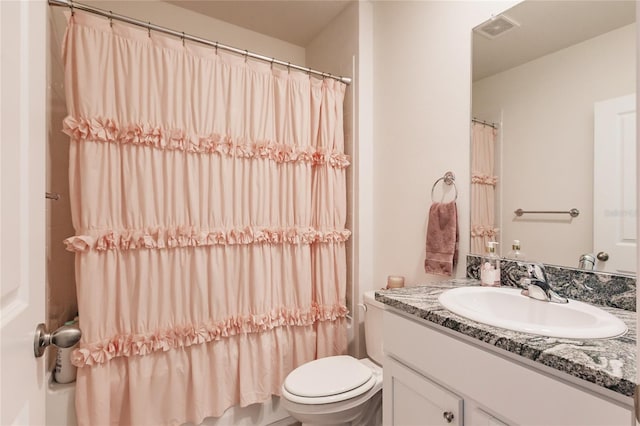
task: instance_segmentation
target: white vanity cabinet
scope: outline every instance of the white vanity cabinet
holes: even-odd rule
[[[383,424],[387,426],[475,425],[490,426],[517,425],[556,426],[580,425],[635,426],[631,410],[631,398],[619,397],[603,388],[603,395],[553,376],[553,372],[531,367],[531,361],[522,358],[522,362],[484,347],[466,337],[458,337],[456,332],[419,319],[412,319],[391,309],[384,312],[383,340],[385,355],[384,363]]]

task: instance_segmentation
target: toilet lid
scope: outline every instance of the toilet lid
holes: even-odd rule
[[[347,392],[361,386],[371,378],[373,374],[372,370],[351,356],[333,356],[312,361],[297,368],[290,373],[285,380],[284,385],[285,389],[292,394],[304,397],[319,397],[335,395]]]

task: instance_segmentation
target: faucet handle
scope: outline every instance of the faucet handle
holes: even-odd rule
[[[543,263],[533,262],[522,262],[518,261],[517,263],[518,267],[526,269],[527,273],[527,278],[533,279],[539,281],[548,282],[545,269]]]
[[[546,283],[548,282],[545,269],[544,270],[544,265],[539,263],[532,263],[533,274],[536,280],[541,281]]]

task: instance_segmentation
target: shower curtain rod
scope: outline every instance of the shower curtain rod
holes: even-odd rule
[[[472,120],[470,121],[474,122],[497,129],[498,125],[495,123],[490,123],[483,120],[475,119],[477,118],[472,118]]]
[[[76,9],[105,17],[111,20],[117,20],[147,29],[177,37],[183,40],[187,40],[213,47],[228,51],[251,58],[283,66],[289,69],[295,69],[326,78],[334,79],[348,85],[353,81],[350,77],[335,76],[331,74],[296,65],[269,57],[208,40],[164,27],[132,18],[127,16],[118,14],[88,5],[67,0],[48,0],[49,5],[54,6],[58,6],[69,7],[72,12]]]

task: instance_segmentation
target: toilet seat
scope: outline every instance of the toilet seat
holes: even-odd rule
[[[353,398],[365,393],[375,386],[378,379],[371,369],[358,360],[350,356],[333,356],[312,361],[297,368],[288,375],[282,387],[283,396],[290,401],[302,404],[309,404],[313,405],[334,403]]]

